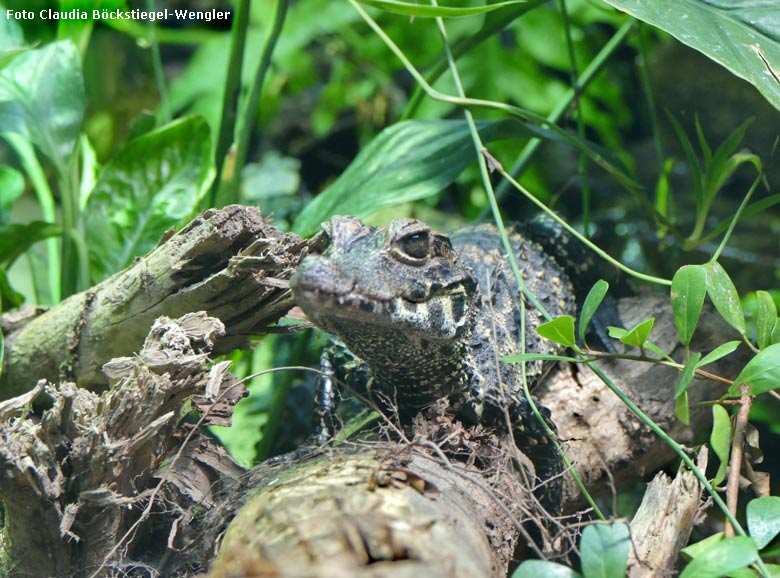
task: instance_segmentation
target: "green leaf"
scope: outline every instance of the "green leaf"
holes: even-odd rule
[[[679,421],[688,426],[690,422],[690,416],[689,399],[687,391],[684,391],[680,396],[675,398],[675,415]]]
[[[749,395],[758,395],[765,392],[780,388],[780,343],[776,343],[759,351],[746,365],[735,379],[728,392],[728,396],[740,397],[740,385],[745,384],[750,385]]]
[[[695,375],[695,371],[701,358],[701,353],[696,352],[688,359],[681,373],[675,392],[675,399],[687,391],[687,388],[692,381]]]
[[[293,230],[302,235],[310,235],[317,231],[320,224],[336,214],[345,214],[363,217],[379,209],[432,196],[454,181],[459,174],[476,159],[472,138],[468,124],[461,120],[445,120],[423,121],[416,120],[396,123],[385,129],[362,150],[340,177],[303,209],[293,225]],[[553,125],[547,129],[538,125],[547,122],[529,112],[528,119],[511,118],[503,121],[477,123],[480,136],[486,142],[500,138],[533,136],[570,145],[601,166],[622,183],[631,186],[634,182],[610,159],[611,155]]]
[[[630,541],[629,529],[627,524],[620,522],[614,522],[607,524],[598,523],[589,525],[584,529],[580,544],[582,570],[585,578],[624,578],[627,569]]]
[[[585,335],[587,328],[600,305],[607,293],[609,286],[607,281],[600,279],[593,286],[583,302],[580,315],[578,334],[581,342],[585,344]]]
[[[741,342],[737,340],[733,341],[730,341],[720,345],[698,362],[696,369],[698,369],[728,355],[738,348]]]
[[[755,0],[716,3],[708,0],[656,0],[649,2],[642,0],[605,0],[611,5],[669,33],[685,44],[703,53],[735,74],[753,84],[776,108],[780,108],[780,83],[778,70],[780,61],[780,36],[777,32],[776,12],[771,5]]]
[[[568,356],[534,353],[526,353],[522,354],[514,354],[505,356],[499,359],[503,362],[508,363],[522,363],[541,360],[544,361],[561,361],[573,363],[577,363],[579,360],[573,357]]]
[[[738,331],[741,335],[745,335],[745,321],[742,306],[737,291],[729,276],[717,261],[711,261],[704,266],[707,272],[707,292],[716,309],[726,322]]]
[[[468,7],[456,8],[458,7],[436,6],[413,3],[402,2],[397,0],[357,0],[359,3],[381,9],[388,12],[405,15],[423,17],[460,17],[478,14],[521,3],[525,3],[526,0],[513,0],[489,4],[481,6]]]
[[[89,224],[84,234],[90,250],[92,282],[97,282],[128,265],[135,256],[141,255],[154,248],[166,231],[189,217],[196,211],[214,176],[209,130],[205,122],[197,116],[176,121],[130,142],[104,167],[87,202],[85,220]]]
[[[50,43],[42,48],[26,51],[15,58],[4,68],[0,70],[0,126],[3,131],[18,133],[37,146],[53,163],[61,175],[66,174],[69,160],[77,142],[83,120],[85,105],[85,95],[79,55],[71,41]]]
[[[718,532],[699,541],[689,545],[681,549],[681,553],[685,554],[690,560],[700,555],[715,544],[721,542],[724,537],[724,532]]]
[[[26,224],[20,224],[0,225],[0,267],[7,270],[15,261],[19,257],[34,244],[50,237],[62,235],[62,228],[58,225],[41,221],[34,221]]]
[[[5,18],[4,12],[0,18],[0,69],[9,62],[16,56],[26,50],[22,28],[17,21],[13,19]]]
[[[25,184],[24,176],[18,170],[5,166],[0,166],[0,224],[8,223],[10,217],[10,213],[16,201],[24,192]]]
[[[762,549],[768,545],[780,532],[780,497],[772,496],[764,496],[750,501],[747,505],[746,511],[747,523],[750,535],[756,543],[758,549]]]
[[[346,214],[362,217],[381,208],[431,196],[450,184],[475,158],[471,136],[466,121],[408,121],[395,124],[385,129],[364,148],[339,178],[304,208],[294,223],[293,229],[300,234],[309,235],[316,231],[320,224],[335,214]],[[487,139],[496,123],[480,124],[480,134]]]
[[[672,279],[671,294],[671,300],[675,324],[677,328],[679,340],[684,345],[689,345],[699,320],[706,292],[707,273],[703,266],[697,265],[690,265],[679,268]]]
[[[702,175],[703,169],[691,142],[683,128],[677,120],[669,111],[665,111],[668,118],[683,149],[689,169],[692,174],[692,179],[694,186],[694,196],[698,212],[702,210],[704,196]]]
[[[774,344],[780,343],[780,318],[775,323],[771,335],[771,343]]]
[[[765,291],[756,291],[757,303],[756,326],[756,340],[759,348],[762,349],[772,344],[772,332],[778,318],[776,306],[772,298],[771,294]]]
[[[628,331],[622,336],[618,337],[620,341],[628,345],[639,347],[643,347],[651,332],[655,320],[654,318],[650,318],[642,322],[641,322]],[[609,328],[610,336],[614,337],[618,336],[611,333],[613,328]]]
[[[760,158],[756,155],[748,153],[734,154],[742,142],[749,127],[754,122],[755,118],[749,118],[738,127],[734,129],[718,148],[707,167],[705,177],[711,200],[733,174],[741,164],[748,162],[753,164],[758,171],[762,170]]]
[[[695,375],[695,371],[702,354],[697,352],[690,357],[686,363],[682,371],[675,391],[676,409],[676,415],[680,421],[688,425],[689,423],[689,412],[687,390]]]
[[[540,325],[537,329],[537,333],[543,337],[567,347],[571,347],[576,343],[574,331],[574,318],[569,315],[563,315]]]
[[[549,578],[581,578],[581,574],[565,566],[551,562],[539,560],[526,560],[512,573],[511,578],[538,578],[542,577]]]
[[[0,310],[9,310],[21,306],[25,300],[24,296],[18,292],[11,286],[5,269],[0,268]],[[2,331],[0,331],[0,344],[3,343]],[[2,359],[0,359],[0,374],[2,374]],[[2,351],[2,346],[0,346],[0,351]]]
[[[727,471],[731,442],[731,422],[730,417],[726,409],[722,406],[717,404],[712,406],[713,423],[710,438],[710,444],[714,452],[721,462],[712,484],[718,486],[725,478]]]
[[[702,550],[686,567],[679,576],[679,578],[720,578],[729,573],[748,566],[758,559],[758,552],[752,539],[745,536],[737,536],[719,541]]]

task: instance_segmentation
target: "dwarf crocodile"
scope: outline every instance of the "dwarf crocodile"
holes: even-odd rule
[[[396,410],[400,422],[408,422],[417,412],[446,396],[450,410],[465,423],[504,429],[508,409],[517,445],[533,461],[539,481],[554,479],[561,470],[561,460],[541,425],[531,412],[522,390],[521,364],[500,363],[501,357],[521,351],[521,296],[497,231],[492,225],[469,226],[447,236],[434,232],[425,223],[412,219],[397,220],[384,227],[370,227],[353,217],[337,216],[323,226],[326,245],[323,254],[308,256],[290,281],[296,302],[314,324],[335,335],[346,345],[326,348],[322,366],[340,384],[367,392],[379,404]],[[575,292],[569,277],[545,249],[517,229],[510,231],[510,241],[526,285],[551,316],[576,313]],[[527,352],[560,354],[559,346],[538,336],[536,328],[546,320],[536,308],[525,306],[525,346]],[[338,397],[330,379],[324,379],[318,401],[322,416],[330,415]],[[550,362],[537,361],[524,364],[529,385],[538,384],[550,367]]]

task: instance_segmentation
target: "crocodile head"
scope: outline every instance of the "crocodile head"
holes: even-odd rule
[[[469,319],[477,290],[477,285],[471,269],[460,263],[447,236],[433,232],[425,223],[412,219],[397,220],[384,227],[370,227],[353,217],[337,216],[323,226],[328,245],[323,254],[307,257],[291,280],[291,284],[296,302],[316,325],[343,338],[352,349],[350,334],[378,333],[386,339],[394,332],[413,338],[429,340],[449,340],[461,337]]]

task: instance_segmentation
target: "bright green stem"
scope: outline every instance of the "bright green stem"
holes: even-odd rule
[[[210,197],[209,203],[212,207],[216,207],[217,194],[222,180],[222,174],[226,167],[226,161],[229,162],[228,153],[234,138],[238,104],[241,87],[241,78],[249,19],[250,0],[237,0],[237,6],[234,14],[229,61],[222,106],[222,110],[217,141],[215,151],[215,160],[217,171]]]
[[[603,259],[622,271],[635,278],[645,281],[660,285],[671,286],[671,280],[653,276],[637,271],[621,263],[580,233],[533,195],[504,170],[499,167],[499,172],[519,191],[538,207],[569,232],[573,236],[579,240],[591,250]]]
[[[469,126],[477,156],[484,185],[489,198],[494,209],[494,215],[504,248],[508,254],[510,264],[519,287],[523,293],[533,305],[549,319],[549,314],[526,287],[519,269],[515,255],[507,235],[498,207],[493,189],[485,156],[486,149],[479,135],[473,116],[470,111],[464,109],[464,115]],[[525,370],[525,364],[521,364],[521,370],[523,389],[532,411],[546,433],[549,439],[553,442],[567,469],[574,478],[583,495],[599,517],[606,519],[585,487],[584,483],[573,468],[557,440],[557,436],[549,426],[536,405],[530,393]],[[463,97],[465,93],[454,58],[449,47],[446,30],[443,19],[436,18],[441,34],[445,52],[458,93]],[[521,301],[521,352],[525,353],[526,349],[525,340],[525,301]],[[436,0],[431,0],[432,4],[436,5]]]
[[[43,170],[31,144],[17,133],[3,133],[3,137],[16,152],[24,169],[31,181],[41,210],[43,221],[56,224],[57,220],[54,198]],[[52,304],[60,303],[61,297],[60,272],[61,268],[58,239],[50,238],[45,241],[46,245],[49,289],[49,297]],[[41,303],[40,295],[36,300]]]
[[[281,33],[289,6],[289,0],[278,0],[276,12],[253,83],[249,97],[244,107],[238,131],[237,143],[235,156],[231,161],[234,167],[230,174],[225,174],[217,199],[217,206],[224,206],[238,201],[238,191],[240,183],[241,171],[246,161],[253,128],[265,79],[269,70],[273,53]]]
[[[720,244],[710,260],[712,261],[716,261],[724,250],[736,225],[745,209],[749,201],[759,184],[764,178],[763,173],[759,173],[749,189],[737,210]]]
[[[610,57],[623,43],[635,27],[636,23],[633,19],[623,24],[603,47],[559,101],[553,110],[546,118],[549,123],[556,123],[568,109],[574,100],[595,78],[601,71]],[[508,172],[516,178],[524,171],[536,151],[543,141],[535,137],[529,140]],[[496,194],[499,200],[509,191],[509,183],[503,182],[496,187]]]

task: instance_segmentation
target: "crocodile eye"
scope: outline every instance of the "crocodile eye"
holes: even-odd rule
[[[431,246],[430,235],[426,232],[420,232],[409,235],[400,241],[400,248],[405,254],[414,259],[424,259],[429,256]]]

